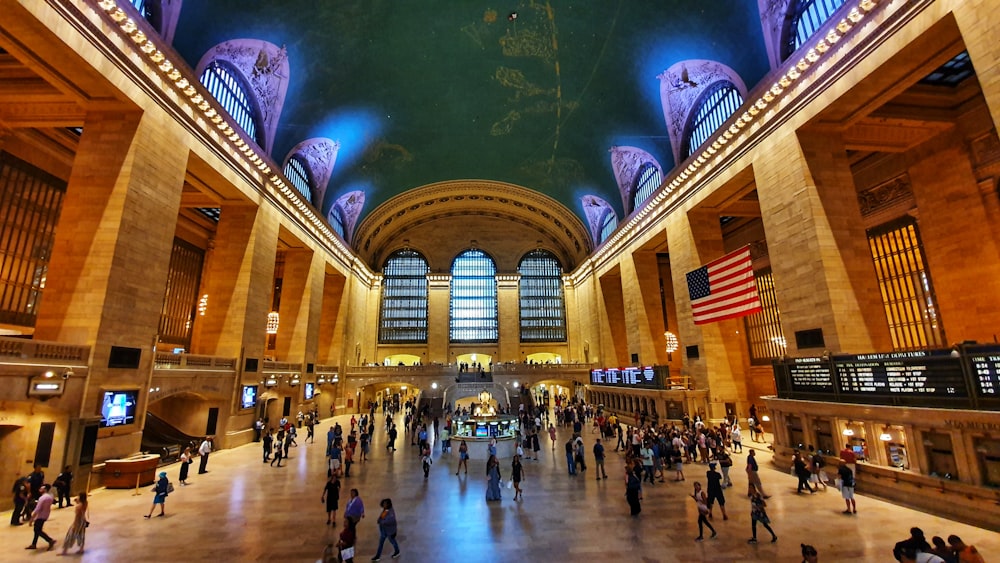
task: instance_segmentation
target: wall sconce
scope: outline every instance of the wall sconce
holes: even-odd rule
[[[842,432],[842,435],[849,437],[854,436],[854,430],[849,426],[853,425],[853,422],[848,422],[848,424]]]
[[[47,371],[38,376],[29,377],[28,396],[38,398],[43,401],[55,397],[60,397],[64,391],[66,376],[57,379],[55,372],[51,371]]]
[[[438,387],[438,386],[437,382],[432,382],[431,387],[433,389],[437,389]]]
[[[890,428],[887,424],[883,429],[883,430],[879,437],[880,441],[887,442],[892,441],[892,436],[890,432]]]
[[[267,334],[277,334],[279,325],[279,313],[275,311],[271,311],[267,316],[266,331]]]
[[[761,420],[763,422],[770,422],[771,418],[767,415],[762,415]]]
[[[275,387],[278,383],[276,379],[274,378],[269,378],[264,381],[265,386],[270,387]]]
[[[300,381],[298,377],[294,377],[296,378],[291,379],[289,383],[292,387],[299,385]]]
[[[197,309],[199,316],[205,316],[207,310],[208,302],[208,293],[202,295],[198,302]]]

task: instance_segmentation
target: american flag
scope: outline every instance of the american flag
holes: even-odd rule
[[[753,272],[749,245],[722,257],[698,269],[686,274],[695,325],[705,324],[752,314],[762,309]]]

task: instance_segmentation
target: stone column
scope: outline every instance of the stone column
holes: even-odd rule
[[[97,460],[138,452],[153,360],[152,348],[156,339],[189,152],[180,135],[170,124],[139,113],[89,113],[72,169],[55,238],[44,295],[40,305],[34,338],[93,346],[88,392],[81,407],[81,416],[97,415],[102,387],[139,388],[137,424],[113,431],[102,431],[96,454]],[[107,368],[112,345],[142,350],[137,369]]]
[[[789,356],[815,354],[823,350],[798,351],[794,334],[800,330],[822,329],[826,349],[835,352],[883,351],[893,349],[889,333],[848,158],[842,142],[836,134],[825,132],[780,138],[758,151],[761,156],[754,163],[754,173],[775,285],[776,300],[780,306],[782,329],[786,336]]]
[[[315,360],[318,343],[319,324],[322,308],[324,264],[322,257],[307,248],[293,248],[285,251],[285,259],[281,300],[279,308],[279,327],[276,340],[276,357],[281,361],[297,363]]]
[[[498,357],[494,358],[493,362],[501,362],[511,360],[520,361],[520,321],[519,286],[520,274],[496,274],[499,339],[498,346]]]
[[[428,274],[428,327],[427,362],[453,363],[454,359],[449,356],[450,323],[450,288],[451,276],[447,274]]]

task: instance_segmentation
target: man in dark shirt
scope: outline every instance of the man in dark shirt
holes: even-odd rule
[[[22,525],[22,517],[29,494],[29,486],[26,477],[18,477],[15,481],[12,489],[14,508],[11,517],[11,526],[17,526]]]
[[[601,438],[598,438],[593,447],[593,451],[595,458],[596,472],[598,480],[607,479],[607,476],[604,465],[605,459],[605,453]]]
[[[574,442],[572,438],[566,442],[565,446],[565,450],[568,467],[569,475],[576,475],[576,466],[574,456]]]
[[[911,536],[905,540],[896,543],[893,549],[893,556],[898,561],[902,561],[901,557],[905,549],[909,547],[921,552],[929,552],[931,547],[925,538],[924,533],[919,527],[912,527],[910,531]]]
[[[706,474],[707,480],[707,505],[709,509],[709,518],[713,517],[711,512],[714,502],[718,501],[724,520],[728,520],[728,516],[725,509],[725,501],[722,484],[722,475],[716,471],[717,463],[713,461],[709,463],[709,469]]]

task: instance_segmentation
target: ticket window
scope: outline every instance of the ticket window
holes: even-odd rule
[[[927,472],[929,476],[952,480],[957,480],[958,476],[952,443],[951,434],[936,432],[928,432],[923,434],[923,443],[928,464]]]
[[[897,426],[886,426],[882,431],[879,438],[885,450],[886,460],[889,466],[904,469],[909,469],[910,465],[903,427]]]
[[[801,449],[805,449],[804,441],[805,442],[801,416],[789,415],[786,418],[786,425],[788,430],[789,440],[789,445],[794,448]]]
[[[864,424],[855,422],[848,422],[842,433],[844,440],[845,446],[851,449],[854,453],[857,461],[868,461],[870,457],[868,450],[866,433]]]
[[[993,439],[982,437],[975,440],[975,452],[979,463],[983,481],[983,485],[996,488],[1000,488],[1000,439]]]
[[[816,435],[816,443],[815,445],[819,452],[828,455],[834,455],[838,452],[835,448],[831,421],[827,420],[815,420],[814,428]]]

